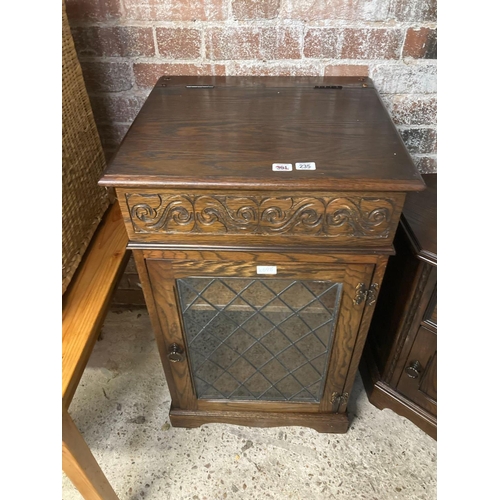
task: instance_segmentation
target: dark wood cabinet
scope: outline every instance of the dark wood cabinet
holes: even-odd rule
[[[261,426],[305,425],[323,432],[344,432],[348,429],[347,403],[360,358],[407,192],[424,189],[423,183],[369,78],[341,78],[164,77],[157,83],[100,183],[116,189],[155,333],[172,399],[170,418],[173,425],[191,427],[213,422]]]
[[[422,176],[428,187],[424,192],[408,194],[399,228],[395,237],[396,255],[389,259],[384,282],[372,322],[360,367],[363,380],[371,402],[379,408],[390,408],[411,420],[431,436],[437,437],[437,251],[436,222],[437,174],[427,174]]]

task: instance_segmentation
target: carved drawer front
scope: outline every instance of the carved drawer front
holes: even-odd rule
[[[183,192],[171,190],[159,191],[147,189],[133,191],[117,190],[124,218],[131,241],[144,242],[221,245],[236,244],[290,244],[313,243],[319,246],[325,243],[343,246],[389,246],[392,242],[405,196],[399,193],[362,193],[356,192],[334,193],[308,193],[216,192]],[[221,236],[231,236],[231,241],[221,240]]]

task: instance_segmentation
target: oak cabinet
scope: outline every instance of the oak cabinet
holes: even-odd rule
[[[437,438],[437,243],[436,224],[437,174],[426,174],[422,175],[427,185],[427,190],[421,193],[413,193],[408,195],[400,225],[395,238],[396,255],[389,259],[385,278],[372,322],[361,365],[363,380],[371,402],[379,408],[390,408],[411,420],[431,436]]]
[[[167,77],[160,78],[100,182],[115,188],[141,280],[172,399],[170,418],[173,425],[190,427],[215,422],[260,426],[305,425],[323,432],[344,432],[348,429],[347,403],[380,287],[407,192],[422,190],[424,185],[369,78]]]

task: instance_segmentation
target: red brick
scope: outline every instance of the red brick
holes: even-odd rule
[[[140,290],[122,289],[119,287],[113,292],[112,301],[112,305],[119,310],[121,310],[125,307],[130,308],[143,308],[145,305],[144,293]]]
[[[221,64],[205,64],[201,63],[185,64],[177,64],[173,63],[159,64],[138,63],[134,65],[134,72],[137,86],[149,88],[154,86],[159,78],[164,75],[182,76],[225,75],[225,65]]]
[[[423,154],[436,153],[437,145],[437,138],[436,129],[432,128],[406,128],[398,130],[409,152],[416,154]]]
[[[403,37],[403,30],[399,29],[341,28],[310,28],[304,38],[304,56],[311,58],[362,59],[398,59]]]
[[[192,21],[196,20],[207,21],[217,21],[226,19],[225,0],[122,0],[124,12],[124,17],[128,19],[150,21]]]
[[[103,96],[90,95],[90,98],[94,114],[95,120],[99,122],[121,122],[130,123],[135,119],[145,101],[146,96],[139,97],[135,96],[128,97],[107,95]]]
[[[435,95],[425,95],[421,96],[407,95],[397,95],[388,100],[387,106],[393,120],[398,125],[429,125],[436,124],[437,106],[437,100]]]
[[[232,63],[230,75],[241,76],[315,76],[320,74],[320,68],[318,64],[308,62],[292,63],[275,62],[265,63]]]
[[[437,57],[437,30],[428,28],[409,28],[406,33],[406,37],[403,49],[403,57],[434,59]]]
[[[263,59],[301,59],[300,42],[303,32],[302,28],[294,27],[270,27],[268,28],[263,28],[261,36],[261,53]]]
[[[433,22],[437,21],[437,0],[394,0],[390,11],[389,16],[395,18],[397,21],[410,22],[420,21]]]
[[[437,65],[433,62],[429,62],[421,63],[421,61],[417,64],[385,64],[375,65],[371,70],[371,76],[379,93],[402,94],[435,94],[437,89]]]
[[[120,17],[120,0],[66,0],[66,8],[69,21],[70,20],[103,21],[114,19]]]
[[[280,0],[232,0],[232,9],[234,18],[238,20],[268,19],[272,19],[278,16],[280,4]]]
[[[324,75],[326,76],[368,76],[369,68],[365,65],[345,65],[340,64],[336,65],[328,65],[325,69]]]
[[[155,52],[153,34],[152,28],[134,27],[79,27],[72,30],[75,46],[79,55],[86,56],[154,56]]]
[[[81,64],[87,89],[90,91],[115,92],[129,90],[133,85],[132,72],[129,64],[120,62],[82,62]]]
[[[361,59],[399,59],[401,47],[404,35],[404,31],[400,29],[343,29],[343,40],[340,58]]]
[[[129,284],[128,277],[124,272],[121,277],[116,286],[118,288],[123,289],[127,289],[129,288]]]
[[[416,166],[420,173],[437,173],[437,158],[434,156],[427,156],[413,156],[412,158]]]
[[[165,28],[157,27],[156,32],[159,54],[170,59],[195,59],[201,57],[201,31],[196,29],[180,28]]]
[[[127,274],[137,274],[138,272],[136,266],[135,261],[133,256],[130,256],[129,260],[125,268],[124,273]]]
[[[260,38],[261,30],[258,28],[215,28],[206,30],[206,36],[205,40],[207,56],[211,60],[256,59],[260,57]]]
[[[206,43],[207,57],[213,60],[272,59],[297,59],[301,58],[300,49],[300,40],[302,29],[294,27],[275,27],[255,28],[242,27],[238,28],[213,28],[206,31]]]
[[[299,0],[283,0],[283,4],[281,17],[288,19],[293,19],[307,21],[322,20],[383,21],[388,19],[388,14],[391,0]]]
[[[131,273],[124,272],[120,280],[117,285],[117,289],[137,290],[141,290],[140,281],[138,274],[136,273],[131,274]]]

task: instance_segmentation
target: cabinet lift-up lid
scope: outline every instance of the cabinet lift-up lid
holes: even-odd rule
[[[425,185],[370,79],[351,77],[165,77],[159,79],[131,127],[101,180],[100,185],[115,186],[221,189],[226,187],[246,189],[338,191],[420,191]],[[296,162],[314,162],[316,170],[296,170]],[[272,171],[274,163],[292,164],[292,171]]]

